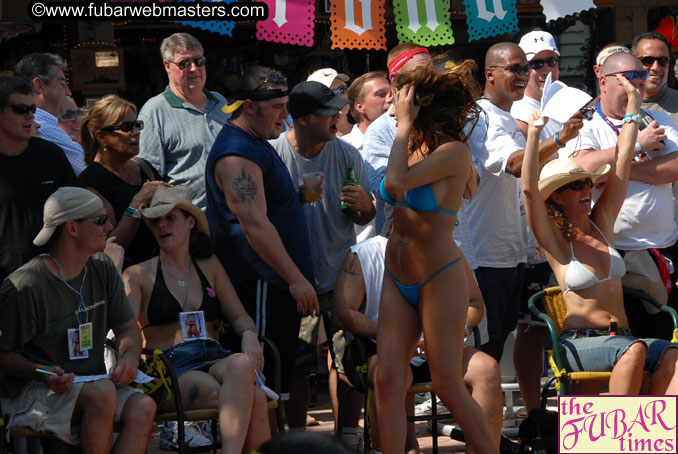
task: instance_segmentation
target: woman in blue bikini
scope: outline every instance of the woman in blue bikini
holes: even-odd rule
[[[385,259],[387,274],[384,279],[380,309],[377,340],[378,358],[389,358],[380,362],[376,372],[376,400],[378,408],[380,433],[389,435],[380,440],[383,452],[400,454],[404,451],[406,430],[405,396],[412,379],[409,363],[423,331],[432,379],[436,392],[458,420],[474,452],[482,453],[498,453],[498,440],[491,433],[482,411],[468,392],[462,378],[462,360],[464,328],[469,299],[469,289],[461,251],[454,242],[452,235],[462,197],[469,181],[475,179],[469,150],[465,144],[464,126],[478,116],[478,109],[474,101],[478,90],[470,72],[476,67],[472,61],[466,61],[450,70],[435,70],[432,65],[400,75],[394,83],[394,104],[398,125],[385,177],[380,189],[383,200],[394,205],[393,228],[387,246]]]
[[[609,79],[608,83],[622,84],[627,96],[626,116],[618,138],[615,160],[612,165],[606,164],[594,172],[587,172],[571,159],[558,159],[545,164],[538,182],[538,140],[542,126],[534,124],[540,114],[534,113],[530,122],[521,176],[528,220],[538,242],[543,249],[563,293],[567,311],[561,334],[561,348],[566,366],[570,371],[612,371],[609,387],[610,394],[639,394],[643,379],[643,370],[649,370],[652,374],[649,385],[649,395],[674,394],[678,393],[678,377],[675,373],[678,360],[676,345],[660,339],[639,339],[632,336],[624,309],[621,279],[625,272],[624,261],[614,248],[614,225],[625,198],[633,159],[636,155],[634,146],[638,130],[641,95],[638,88],[618,73],[615,82]],[[606,173],[607,177],[604,189],[591,210],[593,181]]]

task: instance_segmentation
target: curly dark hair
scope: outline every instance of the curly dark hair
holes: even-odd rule
[[[448,62],[441,65],[435,61],[431,64],[399,75],[394,82],[394,86],[397,90],[406,85],[411,85],[415,86],[416,101],[421,107],[415,120],[409,142],[408,147],[410,153],[419,150],[426,156],[441,145],[447,136],[465,143],[467,139],[464,129],[468,122],[476,123],[481,109],[474,101],[480,96],[480,87],[473,76],[473,72],[477,67],[473,60],[466,60],[458,64]]]
[[[567,216],[562,206],[556,203],[549,197],[545,202],[548,216],[556,225],[568,241],[572,241],[577,236],[573,225]]]

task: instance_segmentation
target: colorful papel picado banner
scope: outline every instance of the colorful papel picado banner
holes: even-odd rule
[[[259,40],[280,43],[300,45],[311,47],[314,43],[315,0],[259,0],[268,5],[269,13],[268,19],[258,22],[256,26],[256,38]]]
[[[414,42],[426,47],[440,45],[451,44],[455,42],[451,25],[449,6],[449,1],[445,0],[394,0],[394,9],[397,34],[399,42]]]
[[[495,36],[518,30],[518,22],[516,4],[516,0],[464,0],[464,4],[467,18],[469,41]],[[488,4],[493,5],[488,10]]]
[[[214,32],[231,37],[235,25],[233,21],[223,20],[214,20],[212,21],[178,21],[178,23],[200,29]],[[222,1],[229,4],[238,0],[202,0],[206,2],[217,1]],[[182,2],[191,2],[194,0],[178,0]]]
[[[332,48],[355,49],[386,49],[385,10],[384,4],[385,0],[333,0],[331,4],[331,12]]]

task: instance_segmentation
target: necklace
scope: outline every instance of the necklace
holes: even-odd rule
[[[186,311],[188,295],[189,288],[192,275],[191,271],[192,265],[192,260],[189,260],[189,264],[187,272],[187,282],[176,278],[163,267],[159,257],[159,264],[160,268],[173,282],[173,284],[178,298],[179,294],[179,287],[184,288],[185,286],[184,297],[184,301],[182,305],[182,310]]]

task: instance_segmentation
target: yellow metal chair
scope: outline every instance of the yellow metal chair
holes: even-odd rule
[[[547,324],[554,350],[548,350],[550,366],[555,375],[545,383],[543,397],[546,393],[546,389],[555,381],[556,390],[562,395],[567,393],[567,384],[574,381],[587,381],[608,382],[612,372],[572,372],[565,369],[560,349],[559,339],[566,314],[566,307],[560,287],[556,286],[545,289],[533,295],[528,301],[528,307],[534,315]],[[678,343],[678,314],[673,308],[661,305],[654,299],[641,291],[625,288],[623,289],[625,296],[632,296],[648,302],[662,311],[669,313],[672,318],[674,327],[671,343]],[[536,307],[541,306],[543,311]]]

